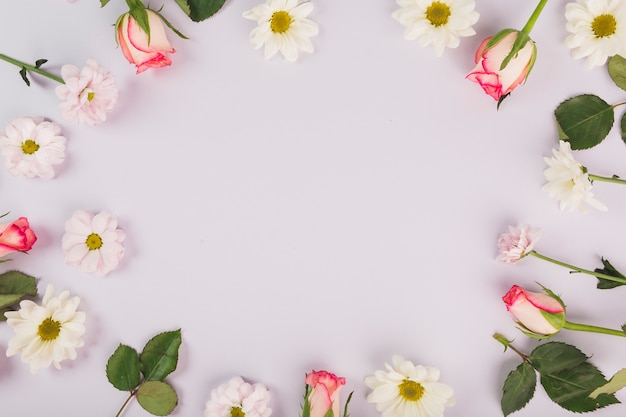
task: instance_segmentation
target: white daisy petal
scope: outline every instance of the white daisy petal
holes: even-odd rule
[[[269,407],[270,398],[270,394],[266,387],[260,383],[252,384],[245,382],[240,376],[234,376],[228,383],[220,385],[210,393],[210,397],[205,406],[204,417],[229,417],[232,415],[241,415],[245,417],[269,417],[272,411]],[[232,413],[232,409],[238,409],[236,413]]]

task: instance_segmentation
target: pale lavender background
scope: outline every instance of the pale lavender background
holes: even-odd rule
[[[549,2],[533,33],[540,52],[532,77],[496,110],[495,102],[463,77],[473,68],[473,52],[483,38],[504,27],[522,27],[535,2],[478,0],[478,34],[437,60],[433,52],[403,39],[403,27],[390,17],[396,6],[393,1],[316,1],[312,17],[321,27],[313,41],[317,51],[292,65],[277,57],[267,62],[249,43],[248,34],[255,24],[240,16],[257,1],[232,1],[208,22],[192,24],[172,1],[165,2],[164,14],[191,39],[170,38],[176,49],[171,67],[137,75],[115,46],[112,25],[127,6],[118,0],[101,9],[97,0],[23,0],[4,3],[0,10],[1,52],[29,61],[48,57],[47,68],[58,73],[62,64],[83,65],[90,56],[116,75],[121,97],[109,120],[98,128],[62,122],[52,82],[33,75],[30,89],[22,83],[15,67],[0,62],[2,93],[1,127],[22,115],[43,116],[63,124],[68,158],[53,181],[13,177],[0,168],[0,211],[29,217],[40,238],[32,252],[1,268],[17,268],[38,277],[40,293],[49,282],[81,297],[81,307],[88,315],[86,342],[75,362],[63,362],[63,370],[45,369],[33,376],[18,357],[0,357],[0,402],[3,416],[113,416],[127,396],[107,383],[104,364],[120,342],[139,348],[157,332],[181,327],[183,332],[179,369],[168,378],[181,397],[175,416],[201,416],[210,390],[237,374],[270,387],[276,417],[299,415],[304,373],[314,368],[331,370],[348,379],[343,398],[353,389],[352,416],[378,417],[375,407],[367,402],[363,379],[398,353],[416,362],[441,368],[442,381],[456,389],[457,406],[447,409],[446,417],[498,416],[501,383],[519,359],[490,338],[495,330],[517,340],[519,347],[529,351],[536,343],[518,333],[500,298],[514,282],[532,288],[537,280],[563,296],[572,319],[618,328],[626,319],[625,288],[599,292],[592,277],[568,275],[567,270],[530,258],[514,267],[495,262],[497,237],[509,224],[528,223],[544,228],[538,251],[592,269],[604,255],[625,271],[624,219],[626,187],[599,183],[594,190],[609,212],[565,213],[542,190],[544,161],[558,141],[552,114],[557,103],[579,93],[595,93],[612,103],[624,100],[624,92],[613,86],[604,68],[589,70],[564,47],[564,1]],[[65,221],[77,209],[112,211],[127,234],[126,255],[118,269],[103,279],[82,274],[64,264],[60,243]],[[564,333],[555,339],[578,345],[608,375],[626,366],[623,341],[606,336]],[[576,155],[593,173],[626,175],[626,148],[615,128],[600,147]],[[518,416],[568,416],[539,389],[534,400]],[[0,351],[4,351],[12,332],[0,323]],[[149,415],[133,401],[125,417]],[[594,414],[611,417],[624,411],[619,405]]]

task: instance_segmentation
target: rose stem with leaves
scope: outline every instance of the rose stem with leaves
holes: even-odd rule
[[[536,257],[547,261],[564,267],[571,270],[570,273],[577,272],[595,276],[595,277],[604,279],[626,285],[626,279],[610,275],[581,268],[557,260],[546,256],[539,253],[534,250],[532,250],[526,254],[531,255]]]
[[[26,81],[26,75],[25,73],[27,70],[44,76],[65,85],[65,81],[61,78],[42,69],[39,67],[48,61],[44,59],[37,60],[34,66],[15,59],[3,54],[0,54],[0,59],[15,65],[21,68],[20,74],[21,74],[23,79],[27,82],[27,85],[30,85],[28,81]]]

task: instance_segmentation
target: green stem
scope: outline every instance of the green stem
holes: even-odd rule
[[[623,284],[626,284],[626,279],[617,277],[610,275],[580,268],[570,264],[565,263],[543,255],[536,252],[537,251],[531,250],[528,254],[536,257],[578,272],[590,275]]]
[[[512,341],[510,341],[507,339],[502,335],[498,333],[494,333],[492,337],[503,345],[504,345],[505,349],[509,348],[516,353],[525,361],[526,361],[530,358],[525,354],[520,351],[512,345]]]
[[[119,417],[126,406],[135,394],[135,391],[132,391],[128,398],[126,400],[122,405],[115,417]]]
[[[616,177],[608,177],[600,176],[592,174],[588,174],[589,179],[593,181],[601,181],[615,183],[622,184],[626,184],[626,180]]]
[[[65,85],[65,81],[61,78],[55,75],[34,66],[12,58],[4,54],[0,54],[0,59],[15,65],[21,68],[25,68],[29,71],[42,75],[48,78],[58,82]]]
[[[537,6],[530,17],[526,24],[522,29],[521,32],[525,33],[525,34],[529,35],[536,22],[544,7],[547,2],[547,0],[540,0]]]
[[[615,336],[626,337],[626,333],[623,332],[625,331],[606,328],[595,326],[583,324],[573,323],[566,320],[563,328],[570,330],[589,332],[606,334]]]

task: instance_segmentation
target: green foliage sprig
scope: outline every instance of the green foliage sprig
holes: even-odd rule
[[[11,310],[11,307],[17,304],[25,297],[37,295],[37,289],[34,277],[30,276],[19,271],[7,271],[7,272],[0,274],[0,321],[5,321],[6,319],[4,313]]]
[[[175,0],[176,3],[191,20],[195,22],[200,22],[207,19],[217,13],[225,4],[226,0]],[[140,3],[140,0],[126,0],[132,10],[133,8],[132,3]],[[106,6],[110,0],[100,0],[101,7]],[[143,25],[142,28],[148,33],[145,29]],[[167,21],[166,24],[171,27]],[[138,22],[141,25],[140,19]]]
[[[120,344],[108,361],[106,367],[106,374],[109,381],[114,387],[122,391],[128,391],[130,394],[115,417],[119,417],[125,407],[134,396],[138,402],[147,412],[157,416],[165,416],[170,414],[179,402],[175,389],[163,380],[176,369],[178,358],[178,351],[182,341],[180,328],[178,330],[159,333],[148,341],[140,354],[132,347]]]
[[[569,142],[573,150],[587,149],[595,146],[604,140],[614,125],[615,117],[614,112],[616,107],[626,104],[626,101],[611,105],[596,95],[590,94],[583,94],[564,101],[556,108],[555,113],[560,139]],[[626,58],[619,55],[612,56],[607,65],[609,74],[614,83],[621,89],[626,90]],[[626,142],[626,113],[623,113],[620,124],[622,141]]]

